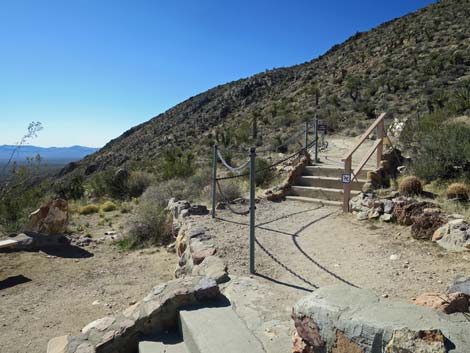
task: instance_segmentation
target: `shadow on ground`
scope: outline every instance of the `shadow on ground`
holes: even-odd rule
[[[31,282],[31,279],[28,278],[22,275],[19,275],[15,276],[11,276],[3,280],[0,280],[0,290],[8,289],[9,288],[26,283]]]

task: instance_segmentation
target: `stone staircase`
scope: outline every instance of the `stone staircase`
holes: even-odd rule
[[[322,164],[306,166],[303,171],[301,176],[292,187],[286,199],[306,202],[319,203],[328,205],[341,207],[343,200],[343,186],[341,182],[341,176],[344,169],[332,165]],[[367,172],[370,170],[362,169],[358,176],[358,181],[351,182],[351,197],[359,194],[367,178]]]
[[[167,334],[143,339],[139,344],[139,353],[237,353],[241,352],[260,353],[266,352],[257,338],[248,329],[245,324],[237,315],[230,306],[222,306],[220,307],[209,307],[195,309],[181,310],[179,314],[180,319],[179,332],[174,332]]]

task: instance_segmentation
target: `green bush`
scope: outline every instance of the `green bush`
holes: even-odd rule
[[[82,198],[85,192],[84,183],[84,177],[81,175],[76,175],[61,181],[55,185],[54,189],[56,194],[60,197],[69,200],[74,199],[74,200]]]
[[[86,205],[79,208],[78,212],[82,215],[87,215],[97,213],[99,212],[100,208],[98,205],[94,205],[90,204],[92,205]]]
[[[410,168],[413,173],[424,180],[429,181],[435,180],[440,178],[445,179],[451,179],[470,175],[470,126],[461,122],[452,122],[449,118],[450,114],[444,111],[438,111],[415,119],[409,119],[401,136],[400,140],[405,148],[411,155],[411,159]]]
[[[222,195],[219,189],[217,189],[217,192],[216,197],[218,202],[231,201],[242,197],[242,188],[239,182],[238,182],[233,179],[223,181],[219,182],[221,191],[222,191]]]
[[[136,209],[130,222],[128,238],[130,244],[129,247],[136,248],[151,245],[160,245],[168,243],[172,235],[172,218],[170,213],[165,208],[167,203],[162,200],[160,193],[151,187],[142,196],[141,201]]]
[[[195,167],[194,164],[194,158],[193,154],[189,151],[183,151],[178,148],[173,148],[165,150],[160,161],[159,168],[161,172],[161,175],[164,180],[181,177],[187,177],[191,176],[194,172]]]
[[[105,212],[109,212],[117,210],[118,207],[117,206],[114,202],[110,201],[105,201],[100,207],[101,210]]]

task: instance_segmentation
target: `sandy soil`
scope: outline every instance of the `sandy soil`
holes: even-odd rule
[[[376,293],[395,298],[409,300],[424,292],[442,292],[457,275],[470,275],[470,254],[454,253],[447,252],[431,242],[416,241],[410,236],[409,228],[384,223],[359,222],[351,215],[344,215],[337,208],[290,201],[279,203],[263,202],[257,206],[256,218],[257,222],[256,235],[258,242],[256,249],[256,270],[260,278],[264,278],[288,294],[291,302],[316,288],[337,283],[343,283],[373,289]],[[237,216],[225,210],[218,212],[218,218],[213,220],[209,217],[201,218],[203,225],[216,240],[220,255],[228,262],[230,273],[238,275],[248,275],[248,240],[249,232],[247,216]]]
[[[73,248],[66,252],[57,253],[31,252],[22,252],[0,253],[0,353],[27,353],[45,352],[48,339],[60,335],[77,333],[89,322],[112,313],[121,311],[146,295],[154,285],[172,279],[176,261],[175,255],[157,248],[125,253],[119,251],[110,241],[81,248]],[[113,219],[104,225],[97,215],[81,216],[73,222],[75,227],[83,229],[93,237],[102,237],[105,230],[119,230],[127,216],[110,213],[105,216]]]

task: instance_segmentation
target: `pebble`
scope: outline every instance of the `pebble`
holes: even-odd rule
[[[390,254],[390,260],[394,261],[400,259],[400,255],[396,254],[392,254],[391,256]]]

